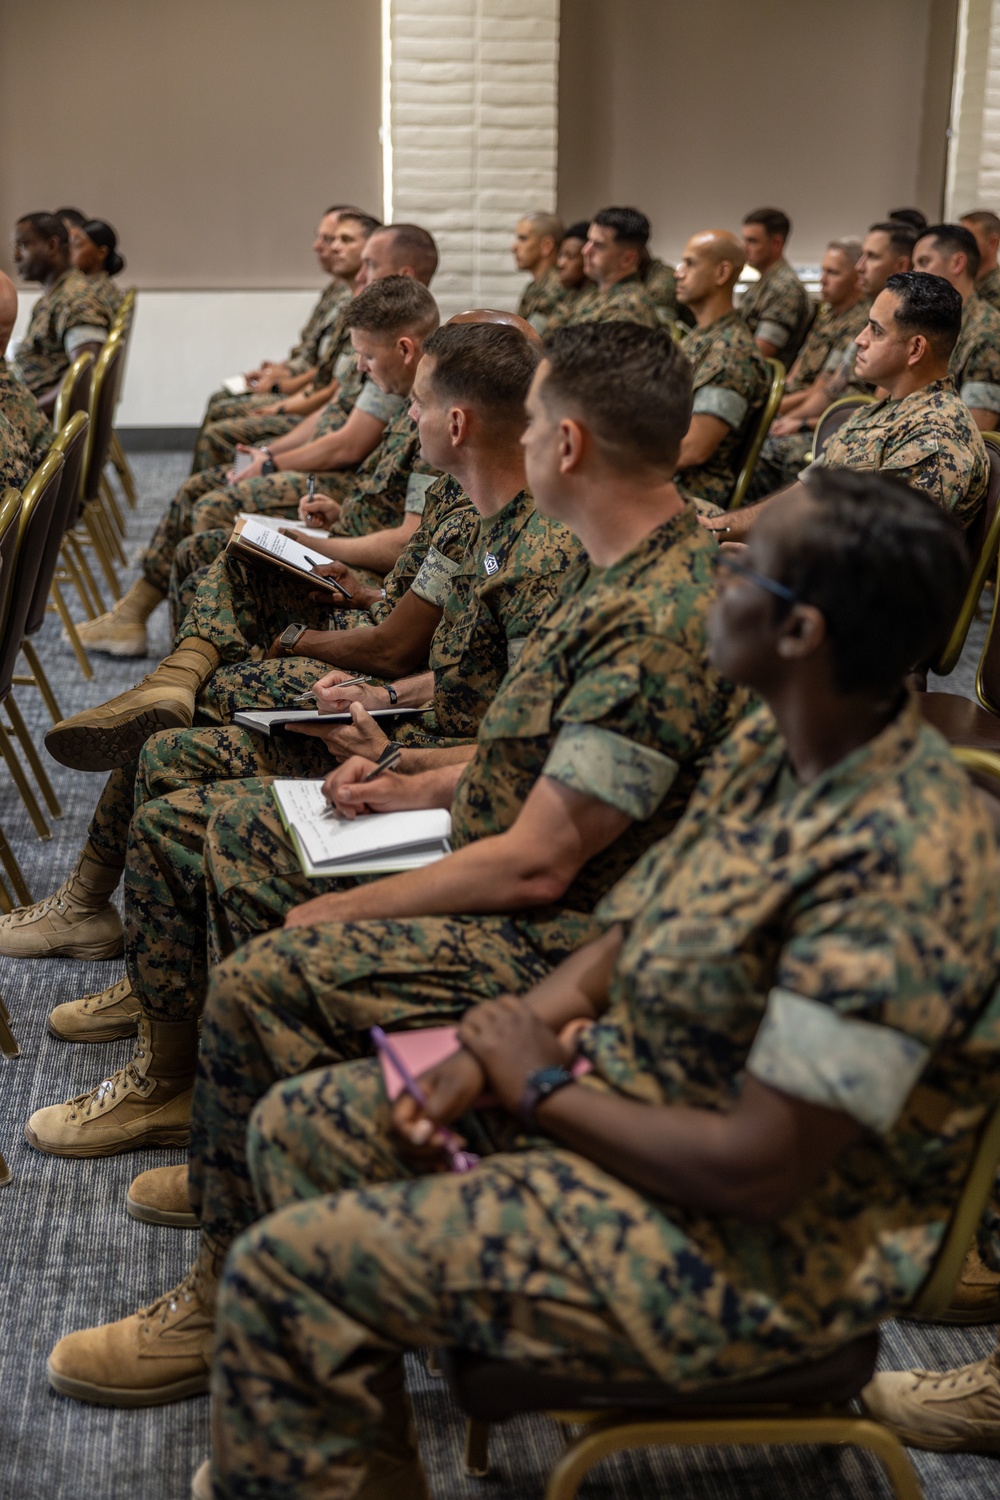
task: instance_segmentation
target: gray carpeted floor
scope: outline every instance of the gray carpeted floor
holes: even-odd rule
[[[45,1359],[52,1344],[64,1331],[123,1316],[177,1282],[190,1260],[191,1234],[139,1226],[123,1212],[126,1186],[139,1169],[177,1157],[147,1152],[84,1164],[44,1157],[28,1149],[20,1127],[32,1109],[89,1088],[129,1054],[129,1043],[97,1048],[68,1046],[47,1035],[44,1018],[52,1005],[108,984],[121,973],[121,963],[21,962],[0,959],[0,989],[10,1008],[23,1055],[15,1061],[0,1060],[0,1147],[14,1174],[0,1194],[0,1500],[187,1500],[191,1473],[207,1452],[207,1400],[200,1399],[146,1412],[113,1411],[81,1405],[52,1394],[45,1377]],[[788,1450],[764,1453],[707,1449],[635,1455],[604,1466],[583,1493],[622,1500],[669,1494],[704,1500],[813,1496],[857,1500],[889,1493],[874,1464],[852,1451]],[[493,1473],[484,1481],[468,1480],[461,1471],[461,1421],[442,1386],[413,1361],[411,1373],[423,1451],[435,1500],[521,1500],[542,1494],[545,1470],[559,1451],[558,1431],[544,1419],[513,1423],[493,1434]],[[0,817],[37,899],[63,880],[80,846],[101,784],[100,777],[71,773],[49,763],[64,811],[50,841],[38,841],[6,776],[0,776]],[[43,627],[40,650],[65,714],[98,702],[133,684],[147,665],[95,658],[95,680],[83,682],[53,620]],[[885,1364],[938,1367],[979,1357],[991,1347],[995,1329],[960,1331],[900,1324],[885,1329]],[[1000,1468],[991,1458],[915,1456],[929,1500],[987,1500],[997,1492]],[[137,551],[188,465],[182,456],[145,454],[133,459],[142,497],[139,513],[130,517],[129,546]],[[946,687],[970,692],[983,626],[977,626],[961,666]],[[38,739],[49,723],[37,693],[21,687],[16,696]],[[167,649],[165,611],[155,617],[151,644],[158,658]]]

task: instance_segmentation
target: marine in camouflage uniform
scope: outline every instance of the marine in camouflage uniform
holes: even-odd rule
[[[861,298],[850,306],[836,311],[826,304],[821,305],[801,353],[790,371],[785,387],[785,395],[806,391],[821,377],[828,381],[830,402],[847,392],[856,353],[855,340],[867,323],[871,304],[867,298]],[[792,483],[805,464],[813,445],[813,430],[806,428],[796,433],[766,438],[754,472],[749,493],[749,499],[759,499]],[[869,386],[857,383],[855,390],[871,391]]]
[[[23,436],[28,446],[33,466],[37,468],[50,448],[54,435],[51,423],[26,385],[14,376],[5,358],[0,355],[0,412]]]
[[[0,410],[0,495],[8,486],[21,490],[33,473],[36,466],[33,460],[26,440],[21,430]]]
[[[107,271],[98,271],[86,278],[91,289],[106,311],[109,318],[109,328],[114,321],[123,300],[123,294],[115,281]]]
[[[56,386],[81,347],[94,343],[103,343],[113,320],[83,274],[70,267],[50,288],[44,290],[34,305],[26,333],[12,362],[16,375],[36,394],[42,394]]]
[[[890,473],[913,488],[923,491],[967,528],[974,519],[986,495],[989,478],[989,462],[982,437],[949,377],[896,400],[887,397],[857,410],[831,438],[816,465]]]
[[[555,265],[548,268],[539,279],[529,281],[522,293],[517,311],[519,316],[528,321],[540,334],[544,334],[552,324],[553,319],[559,312],[565,301],[567,293],[560,280]]]
[[[790,369],[809,328],[813,309],[805,288],[786,260],[782,258],[764,272],[746,291],[739,305],[739,311],[755,338],[760,338],[775,347],[777,358]]]
[[[603,1016],[582,1038],[594,1070],[579,1086],[653,1105],[729,1111],[746,1074],[793,1098],[851,1116],[861,1133],[779,1219],[760,1223],[660,1202],[498,1108],[466,1114],[457,1127],[484,1159],[471,1174],[424,1173],[398,1151],[377,1063],[360,1060],[277,1083],[253,1115],[248,1148],[256,1197],[241,1206],[244,1224],[258,1207],[267,1214],[233,1245],[219,1292],[213,1383],[213,1492],[231,1499],[352,1494],[371,1456],[417,1461],[406,1435],[400,1371],[402,1351],[448,1344],[598,1379],[657,1378],[682,1388],[757,1375],[825,1354],[908,1306],[930,1269],[1000,1083],[997,856],[989,819],[946,746],[910,703],[882,734],[803,788],[790,777],[782,743],[766,710],[753,715],[720,750],[677,829],[616,886],[597,911],[599,922],[625,926]],[[337,1056],[292,987],[240,989],[231,963],[220,974],[205,1020],[211,1048],[223,1013],[248,1032],[257,1023],[276,1057],[291,1053],[302,1068]],[[193,1205],[205,1215],[204,1179],[195,1175]],[[207,1089],[210,1050],[198,1088]]]
[[[595,286],[584,291],[574,300],[569,302],[554,314],[550,328],[580,324],[611,322],[633,322],[651,328],[661,326],[658,313],[641,279],[633,273],[605,289]]]
[[[1000,313],[974,292],[965,299],[960,333],[949,362],[949,372],[961,399],[971,409],[985,410],[994,414],[993,429],[1000,423]]]
[[[728,430],[710,458],[704,463],[678,472],[678,482],[686,493],[725,508],[730,501],[747,443],[762,413],[770,388],[770,372],[739,312],[730,311],[707,326],[694,328],[684,339],[684,351],[693,372],[693,415],[711,415],[726,423]]]
[[[976,294],[984,301],[996,309],[1000,311],[1000,268],[995,267],[977,280],[975,286]]]
[[[668,264],[656,258],[651,258],[641,278],[647,294],[657,312],[660,323],[666,325],[671,324],[678,319],[679,311],[676,294],[676,278],[674,268]]]

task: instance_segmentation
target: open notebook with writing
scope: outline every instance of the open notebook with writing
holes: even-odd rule
[[[237,711],[233,716],[233,723],[238,726],[270,737],[274,729],[295,723],[351,724],[351,712],[321,713],[316,709],[279,708],[275,709]],[[405,717],[423,713],[425,709],[392,707],[384,709],[366,709],[367,714],[374,719]]]
[[[248,519],[238,518],[226,549],[247,558],[268,563],[307,582],[311,589],[328,592],[342,602],[346,592],[331,579],[315,575],[314,567],[328,564],[330,559],[286,536],[252,516]]]
[[[290,529],[308,538],[327,539],[330,534],[326,528],[308,526],[298,521],[279,516],[259,515],[252,512],[239,512],[237,520],[252,521],[271,530],[278,531],[285,529]]]
[[[282,820],[291,838],[304,873],[315,878],[360,874],[384,874],[422,867],[450,853],[451,814],[445,809],[412,810],[362,816],[352,820],[325,815],[330,807],[322,793],[322,780],[278,780],[271,787]]]

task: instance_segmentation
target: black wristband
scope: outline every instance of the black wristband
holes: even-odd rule
[[[529,1128],[536,1128],[535,1113],[539,1104],[553,1093],[575,1081],[573,1073],[561,1065],[554,1065],[534,1070],[527,1078],[517,1112]]]
[[[385,689],[389,697],[389,702],[390,706],[395,706],[398,700],[398,695],[392,684],[384,684]]]

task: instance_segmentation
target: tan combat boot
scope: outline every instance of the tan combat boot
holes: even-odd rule
[[[89,842],[84,847],[69,878],[48,898],[0,917],[0,954],[13,957],[66,957],[84,959],[102,959],[120,956],[124,947],[123,925],[118,912],[109,899],[121,879],[121,867],[106,865],[94,857]]]
[[[949,1306],[934,1322],[966,1326],[999,1322],[1000,1318],[1000,1273],[990,1270],[982,1261],[974,1245],[968,1252],[961,1276]]]
[[[197,1021],[161,1022],[141,1016],[138,1023],[138,1042],[134,1058],[91,1091],[63,1103],[37,1110],[25,1125],[25,1137],[34,1148],[52,1155],[76,1158],[104,1156],[147,1146],[184,1146],[188,1143],[190,1112],[197,1052]]]
[[[130,980],[125,977],[102,991],[89,994],[77,1000],[60,1004],[50,1012],[47,1022],[48,1031],[61,1039],[72,1042],[99,1043],[136,1035],[141,1009],[138,998],[134,995]]]
[[[95,708],[84,711],[58,723],[45,736],[46,748],[56,761],[71,768],[87,771],[111,771],[135,759],[146,739],[159,730],[191,727],[197,692],[221,662],[215,646],[198,638],[188,638],[136,687]]]
[[[191,1500],[213,1500],[213,1493],[211,1475],[211,1460],[205,1460],[199,1467],[193,1476],[191,1490]]]
[[[130,1216],[143,1222],[171,1227],[198,1229],[198,1220],[191,1208],[188,1187],[188,1164],[152,1168],[138,1175],[130,1185],[126,1202],[126,1210]]]
[[[88,650],[101,652],[118,657],[143,657],[148,655],[146,621],[165,596],[141,577],[132,586],[112,610],[77,626],[78,634]]]
[[[918,1370],[877,1373],[862,1393],[861,1400],[867,1412],[896,1433],[906,1444],[931,1451],[989,1453],[1000,1451],[1000,1350],[996,1349],[987,1359],[955,1369],[938,1373]]]
[[[213,1300],[205,1294],[196,1265],[175,1288],[135,1314],[111,1324],[72,1333],[59,1340],[48,1359],[48,1373],[51,1385],[63,1395],[105,1406],[133,1408],[163,1404],[208,1391],[214,1321]]]

